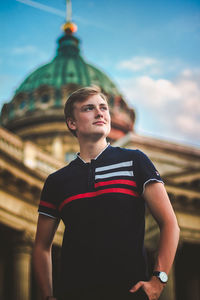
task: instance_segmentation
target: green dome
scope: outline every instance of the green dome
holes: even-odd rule
[[[66,100],[69,94],[81,87],[95,85],[100,87],[103,92],[107,95],[111,111],[113,131],[116,137],[119,131],[122,135],[132,130],[135,118],[135,114],[133,109],[129,108],[126,102],[111,79],[101,71],[95,67],[87,63],[80,54],[79,41],[73,34],[66,32],[58,41],[58,48],[55,58],[49,63],[40,67],[30,74],[19,87],[16,91],[14,96],[10,102],[3,105],[0,118],[1,125],[25,138],[33,137],[33,141],[36,136],[41,136],[41,129],[46,136],[51,136],[60,131],[64,132],[65,128],[62,127],[64,123],[64,117],[63,108]]]
[[[70,84],[75,84],[79,86],[84,86],[97,85],[101,87],[103,91],[108,94],[115,95],[119,95],[119,91],[117,89],[115,85],[108,76],[98,69],[84,61],[80,54],[79,45],[79,40],[75,37],[71,35],[66,35],[60,39],[56,57],[49,63],[39,68],[29,75],[21,85],[20,85],[15,94],[32,92],[37,89],[42,85],[46,86],[50,86],[55,89],[60,90],[62,86]]]

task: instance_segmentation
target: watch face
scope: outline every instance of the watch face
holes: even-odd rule
[[[167,283],[168,278],[167,274],[164,272],[160,272],[159,276],[161,281],[165,283],[166,281]]]

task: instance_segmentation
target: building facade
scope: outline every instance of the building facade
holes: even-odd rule
[[[200,262],[199,258],[200,244],[200,150],[195,148],[147,137],[137,135],[134,130],[135,112],[128,105],[110,78],[97,68],[85,62],[80,53],[79,41],[68,28],[59,40],[59,44],[56,56],[50,63],[41,67],[28,76],[17,90],[12,100],[4,105],[1,113],[0,144],[0,233],[1,240],[0,255],[0,299],[11,300],[40,300],[40,294],[37,288],[32,268],[31,258],[37,220],[37,209],[41,191],[44,181],[48,174],[60,168],[70,161],[78,150],[77,140],[69,133],[64,120],[63,106],[67,96],[73,91],[82,86],[95,85],[99,86],[108,98],[112,120],[112,129],[108,139],[114,145],[134,149],[138,148],[145,152],[155,164],[163,179],[172,204],[176,214],[181,231],[180,241],[175,261],[166,287],[160,299],[165,300],[200,300]],[[158,227],[147,210],[146,215],[146,235],[145,244],[148,255],[149,269],[151,270],[156,255],[155,251],[159,234]],[[53,250],[54,278],[54,288],[57,289],[56,275],[59,271],[59,257],[62,240],[63,224],[61,223],[55,238]]]

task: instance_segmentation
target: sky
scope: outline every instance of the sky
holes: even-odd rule
[[[128,103],[136,112],[135,132],[140,134],[200,148],[200,0],[170,0],[166,1],[158,0],[151,1],[145,0],[95,0],[72,0],[72,21],[77,24],[78,30],[76,34],[81,40],[81,54],[87,62],[94,65],[106,73],[114,82]],[[66,0],[9,0],[0,2],[0,23],[1,27],[0,36],[0,107],[11,100],[16,89],[29,74],[40,66],[52,60],[55,56],[57,45],[57,40],[62,34],[61,26],[65,22],[66,10]]]

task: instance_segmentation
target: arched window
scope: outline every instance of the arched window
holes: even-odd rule
[[[20,110],[23,110],[25,108],[26,104],[25,100],[22,100],[19,105]]]
[[[48,94],[45,94],[41,95],[41,102],[44,103],[48,103],[50,99],[50,96]]]

